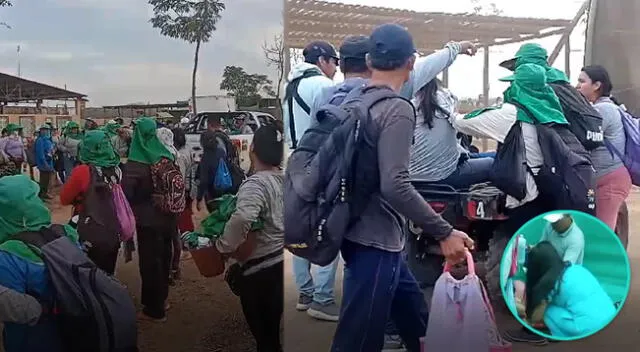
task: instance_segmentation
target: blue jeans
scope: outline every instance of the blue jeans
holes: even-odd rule
[[[329,304],[335,302],[335,297],[334,290],[336,273],[339,260],[339,256],[329,265],[322,267],[313,265],[307,260],[301,257],[293,256],[293,271],[295,278],[295,282],[298,289],[299,293],[313,298],[314,301],[323,305]],[[315,280],[312,274],[312,267],[315,267]]]
[[[444,184],[449,185],[455,188],[467,188],[475,184],[481,183],[489,181],[492,167],[494,159],[492,158],[487,157],[483,158],[470,158],[460,163],[455,171],[446,178],[437,182]]]
[[[396,326],[399,333],[410,352],[420,351],[419,338],[425,336],[428,319],[428,311],[424,296],[408,267],[402,253],[385,251],[345,241],[342,248],[342,253],[345,263],[345,271],[343,295],[340,318],[331,349],[332,352],[365,352],[382,350],[384,343],[384,335],[390,318]]]

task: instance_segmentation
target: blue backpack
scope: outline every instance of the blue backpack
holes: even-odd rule
[[[640,186],[640,131],[639,120],[624,110],[620,109],[620,113],[626,137],[626,141],[624,153],[618,150],[609,142],[605,139],[605,143],[611,154],[615,153],[623,162],[630,174],[633,185]]]
[[[294,255],[304,258],[317,265],[326,266],[336,258],[340,250],[343,237],[353,222],[363,211],[371,194],[380,186],[377,165],[377,136],[371,120],[370,109],[376,104],[381,101],[400,97],[389,89],[358,87],[349,92],[339,106],[330,104],[323,107],[316,113],[317,123],[307,130],[289,159],[285,174],[284,195],[284,213],[285,245]]]
[[[220,158],[216,172],[214,182],[214,186],[216,190],[225,191],[230,190],[233,186],[233,182],[231,174],[227,166],[227,164],[224,158]]]

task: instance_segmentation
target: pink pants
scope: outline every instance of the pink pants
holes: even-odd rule
[[[601,177],[597,180],[596,199],[596,213],[597,217],[615,231],[619,209],[629,195],[632,184],[631,178],[626,167],[622,166],[614,171],[607,174]]]

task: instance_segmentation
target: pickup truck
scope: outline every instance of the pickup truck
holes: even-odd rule
[[[209,116],[215,115],[219,115],[222,120],[223,126],[227,126],[226,130],[231,140],[236,146],[238,150],[242,169],[247,173],[250,167],[249,150],[253,136],[253,132],[262,126],[275,123],[276,119],[271,115],[267,113],[252,111],[236,111],[234,112],[200,112],[190,118],[189,122],[185,128],[187,148],[191,151],[194,160],[199,161],[202,154],[202,149],[200,143],[200,135],[207,130],[207,120]],[[244,117],[244,124],[249,127],[252,133],[248,134],[234,134],[232,130],[233,122],[239,117]]]

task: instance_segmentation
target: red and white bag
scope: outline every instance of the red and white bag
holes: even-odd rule
[[[464,352],[468,351],[481,352],[512,352],[511,344],[503,339],[498,330],[493,309],[484,285],[475,272],[475,266],[471,253],[467,252],[468,274],[461,280],[456,279],[450,274],[451,266],[447,263],[442,274],[435,285],[430,308],[428,327],[422,348],[422,352]]]

